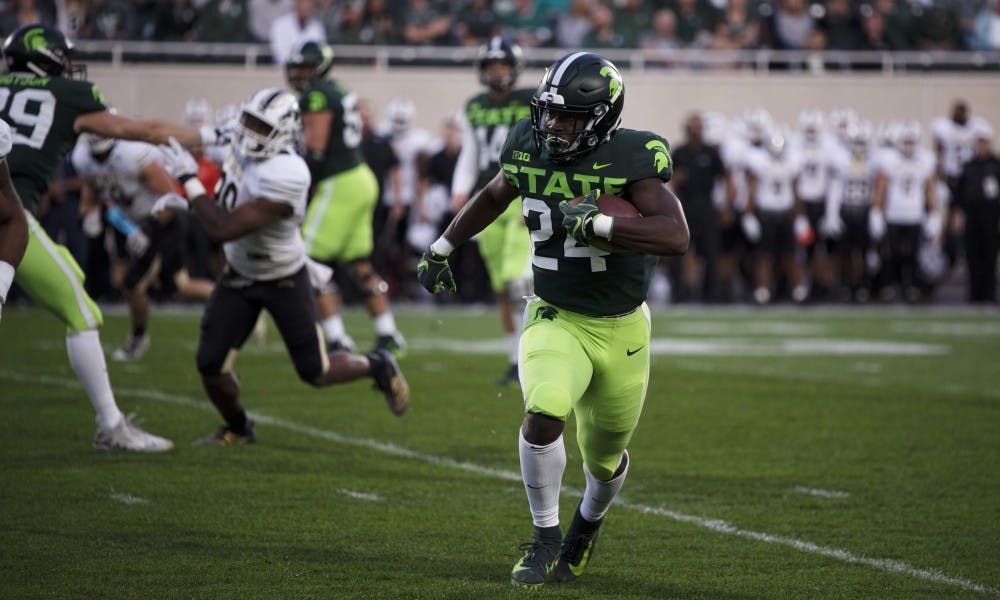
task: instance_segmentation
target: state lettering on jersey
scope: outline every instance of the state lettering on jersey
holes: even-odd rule
[[[549,196],[559,196],[564,199],[572,199],[586,194],[595,188],[600,190],[605,194],[620,196],[628,179],[624,177],[612,177],[570,172],[562,170],[538,168],[504,162],[502,166],[509,181],[513,181],[522,194]],[[519,175],[523,175],[526,185],[521,185]]]

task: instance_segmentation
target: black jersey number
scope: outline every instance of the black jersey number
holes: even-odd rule
[[[223,169],[215,189],[215,197],[217,201],[227,212],[231,212],[235,207],[237,195],[236,178],[230,176],[227,170]]]
[[[52,125],[55,113],[56,100],[50,89],[28,88],[20,90],[12,94],[9,88],[0,88],[0,113],[5,114],[9,122],[15,126],[12,130],[12,140],[14,144],[26,145],[34,149],[41,149]],[[29,131],[27,135],[21,132],[25,130]]]

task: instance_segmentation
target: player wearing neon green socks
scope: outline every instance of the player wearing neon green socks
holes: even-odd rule
[[[651,326],[645,301],[657,257],[684,254],[690,237],[678,199],[664,185],[673,173],[666,141],[655,133],[619,128],[625,91],[618,68],[601,56],[577,51],[555,62],[546,72],[532,99],[532,117],[514,125],[500,153],[501,170],[425,252],[418,266],[418,279],[431,292],[455,288],[446,255],[503,213],[514,199],[521,196],[525,221],[531,233],[535,293],[539,297],[528,303],[520,345],[521,379],[526,407],[518,442],[523,480],[534,527],[531,540],[522,546],[524,554],[510,573],[515,586],[537,587],[552,579],[562,582],[573,580],[585,570],[606,512],[622,486],[630,465],[626,448],[639,419],[648,383]],[[587,488],[564,537],[559,518],[559,493],[567,459],[562,434],[571,411],[577,418],[577,441],[583,460]],[[599,193],[621,196],[636,206],[643,218],[615,218],[601,213],[596,203]],[[617,251],[609,252],[591,244],[612,241]],[[568,201],[587,195],[580,203]]]

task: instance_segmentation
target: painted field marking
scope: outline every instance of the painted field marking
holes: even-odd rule
[[[807,553],[819,555],[849,563],[868,566],[878,570],[903,574],[919,579],[960,588],[966,590],[1000,597],[1000,589],[993,588],[965,579],[953,577],[936,570],[921,569],[897,560],[872,558],[852,553],[846,550],[827,547],[789,537],[742,529],[725,521],[681,513],[665,508],[632,502],[620,496],[616,500],[616,505],[632,510],[702,527],[715,532],[766,543],[782,545]],[[343,444],[370,449],[388,455],[412,459],[431,464],[460,470],[521,484],[520,473],[480,465],[447,457],[426,454],[387,442],[350,436],[252,412],[247,415],[258,423],[276,426],[293,432]],[[118,388],[118,395],[154,400],[211,412],[215,410],[208,402],[182,395],[142,389]],[[79,390],[80,386],[75,380],[42,375],[31,376],[0,369],[0,379]],[[577,497],[582,495],[579,489],[563,487],[563,493]]]
[[[814,496],[833,499],[842,499],[847,498],[851,495],[847,492],[806,487],[807,486],[794,486],[791,490],[797,493]]]
[[[339,488],[337,491],[342,494],[355,499],[370,501],[379,501],[383,499],[378,494],[360,492],[343,488]]]
[[[950,345],[868,339],[793,338],[659,338],[651,339],[650,350],[653,355],[688,356],[755,356],[759,357],[784,356],[938,356],[951,353]],[[436,337],[432,338],[408,338],[408,349],[412,352],[428,352],[457,354],[500,355],[509,351],[509,342],[500,338],[489,338],[472,341],[463,339]],[[288,352],[282,343],[275,342],[260,346],[246,345],[241,352],[248,354],[284,354]],[[180,347],[193,352],[197,345],[197,341],[183,342]]]
[[[151,504],[150,500],[143,498],[134,496],[127,494],[114,492],[109,495],[111,499],[127,505],[136,505]]]

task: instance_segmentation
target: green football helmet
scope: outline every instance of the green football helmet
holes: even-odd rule
[[[73,66],[70,56],[73,50],[73,43],[59,30],[43,24],[31,24],[20,27],[9,35],[4,42],[2,48],[3,57],[9,71],[16,72],[30,72],[40,77],[53,76],[78,76],[84,80],[86,73],[85,66]]]
[[[285,64],[286,78],[290,87],[300,92],[305,91],[313,82],[324,79],[332,67],[334,58],[334,53],[331,47],[324,43],[311,40],[305,40],[296,44]]]
[[[590,151],[611,139],[620,124],[624,102],[624,87],[621,75],[616,66],[604,57],[592,53],[576,52],[559,59],[547,69],[532,99],[532,121],[536,143],[540,150],[547,150],[552,160],[567,160]]]

